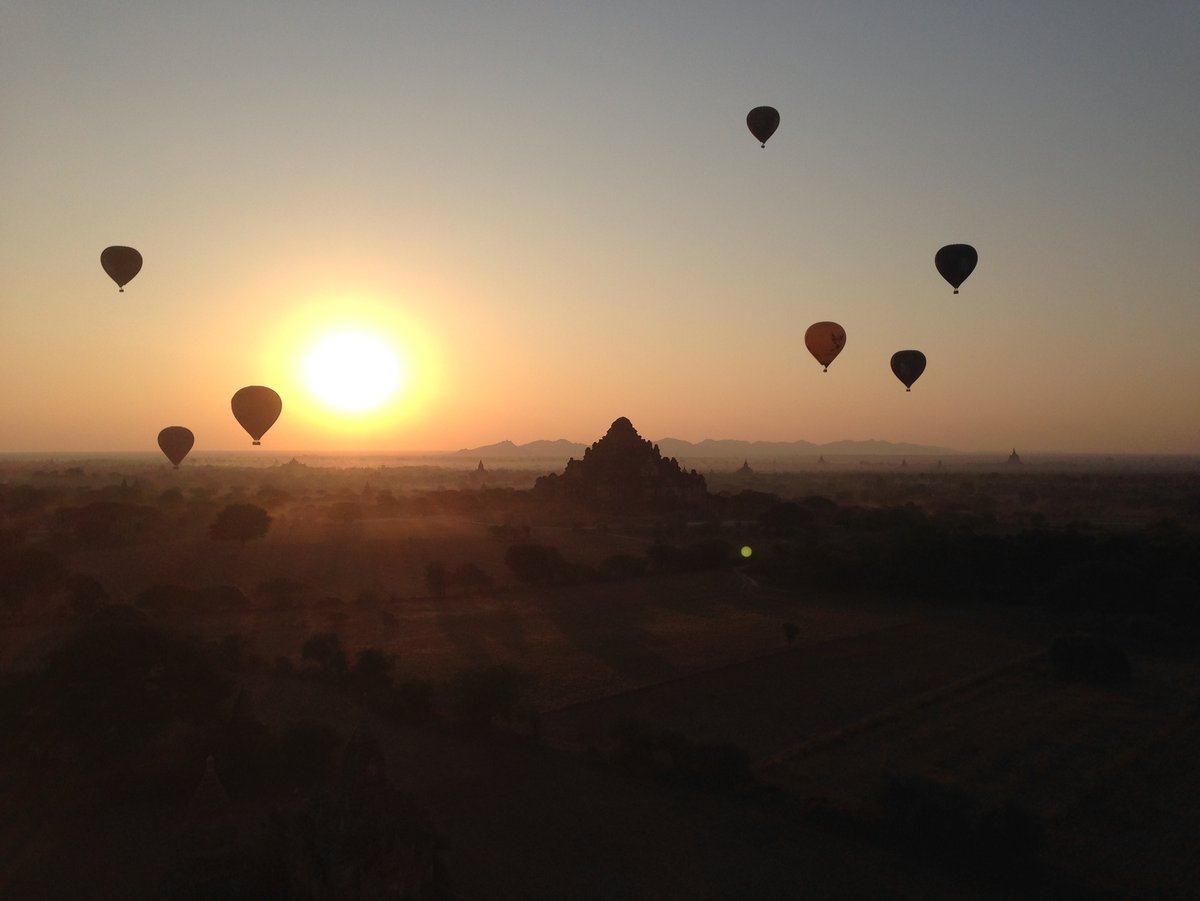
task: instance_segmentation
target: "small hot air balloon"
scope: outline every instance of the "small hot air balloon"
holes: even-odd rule
[[[976,267],[978,260],[977,250],[969,244],[953,244],[941,247],[935,255],[935,266],[944,279],[952,285],[955,295],[959,293],[958,289]]]
[[[194,435],[188,428],[180,426],[170,426],[161,430],[157,439],[159,447],[169,460],[174,464],[174,468],[178,469],[180,463],[188,454],[194,443]]]
[[[806,330],[805,337],[805,344],[810,353],[823,365],[825,371],[845,346],[846,338],[846,333],[842,326],[834,322],[825,321],[815,323]]]
[[[260,445],[262,436],[275,422],[279,416],[282,408],[282,401],[278,394],[270,388],[261,386],[247,386],[238,390],[231,399],[232,412],[239,423],[253,439],[253,445]]]
[[[761,106],[753,109],[749,112],[746,119],[747,125],[754,137],[760,141],[761,146],[765,148],[765,143],[774,133],[780,124],[780,115],[775,108],[768,106]]]
[[[919,350],[902,350],[893,354],[891,361],[891,369],[896,376],[906,387],[906,391],[911,391],[911,386],[921,375],[926,367],[926,356]]]
[[[123,246],[110,246],[101,251],[101,264],[105,272],[118,284],[119,289],[123,294],[123,287],[136,276],[142,267],[143,262],[141,254],[135,248]]]

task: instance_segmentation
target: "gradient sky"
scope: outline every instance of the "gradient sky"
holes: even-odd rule
[[[1200,453],[1200,4],[1184,2],[595,2],[101,2],[6,0],[0,15],[0,451],[149,450],[163,425],[189,425],[199,451],[249,447],[227,401],[244,384],[271,384],[284,396],[284,412],[263,447],[299,450],[427,451],[551,437],[591,442],[623,414],[647,437],[910,441],[972,450]],[[296,374],[306,344],[347,320],[388,336],[410,355],[411,390],[403,404],[362,422],[318,413]],[[957,298],[932,267],[938,246],[973,243],[981,261]],[[803,348],[806,326],[828,318],[847,328],[847,348],[826,374]],[[146,266],[121,295],[100,268],[99,252],[110,243],[137,246]],[[888,370],[893,350],[923,349],[929,368],[908,394]],[[783,123],[763,151],[745,129],[745,112],[762,103],[779,108]]]

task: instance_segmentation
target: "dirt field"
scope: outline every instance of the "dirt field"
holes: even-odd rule
[[[242,545],[199,539],[70,554],[69,569],[97,578],[114,601],[131,602],[152,585],[237,586],[249,600],[220,610],[192,604],[162,614],[173,626],[211,638],[239,636],[248,654],[298,661],[301,645],[313,632],[335,631],[351,652],[375,646],[397,656],[395,677],[442,681],[481,663],[512,663],[536,677],[528,699],[541,715],[541,745],[496,735],[486,740],[377,723],[397,783],[416,794],[451,841],[450,863],[468,897],[733,897],[750,885],[777,897],[799,872],[817,896],[984,897],[995,893],[984,884],[909,859],[893,849],[741,800],[700,795],[595,770],[580,752],[606,747],[613,725],[628,718],[699,741],[733,743],[750,754],[759,779],[802,807],[815,798],[853,817],[877,814],[882,783],[891,774],[910,774],[956,786],[985,804],[1019,803],[1045,827],[1044,858],[1071,883],[1120,896],[1186,897],[1199,875],[1200,780],[1193,764],[1200,750],[1200,670],[1194,660],[1135,653],[1130,684],[1091,686],[1052,679],[1045,655],[1053,637],[1081,624],[1019,607],[901,602],[882,597],[832,598],[760,588],[730,569],[540,588],[517,585],[502,560],[507,544],[489,537],[487,523],[432,515],[356,523],[282,522],[263,540]],[[319,701],[263,671],[253,678],[257,704],[273,717],[325,719],[348,732],[363,714],[335,695]],[[3,610],[0,653],[6,666],[33,665],[55,631],[76,616],[62,604],[52,609]],[[557,547],[571,561],[594,565],[612,554],[644,552],[645,538],[540,526],[531,537]],[[425,566],[475,563],[495,580],[494,588],[471,596],[429,597]],[[304,586],[286,603],[265,598],[257,586],[283,576]],[[798,626],[793,644],[784,642],[783,622]]]

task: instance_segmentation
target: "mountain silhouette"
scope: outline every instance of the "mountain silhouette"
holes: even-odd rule
[[[664,456],[680,459],[753,459],[807,457],[816,454],[856,456],[912,456],[927,455],[952,456],[960,452],[949,448],[908,443],[894,443],[878,439],[860,440],[842,440],[821,444],[800,440],[788,442],[753,441],[730,439],[706,439],[697,443],[667,437],[654,442]],[[539,440],[519,445],[509,440],[481,447],[460,449],[451,455],[484,458],[530,459],[561,457],[566,458],[581,457],[587,449],[586,445],[563,439]]]

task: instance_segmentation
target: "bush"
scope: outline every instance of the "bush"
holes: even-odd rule
[[[85,574],[74,573],[66,578],[64,588],[65,599],[70,607],[77,613],[84,615],[91,615],[109,601],[107,593],[99,581],[93,577]]]
[[[461,672],[449,682],[447,687],[452,715],[459,721],[476,726],[487,725],[497,720],[513,723],[519,711],[523,695],[531,680],[528,674],[511,665],[503,664],[494,664],[475,667]]]
[[[395,656],[384,652],[377,648],[367,648],[359,652],[350,671],[349,688],[361,694],[366,702],[374,706],[386,705],[392,689],[392,678],[391,673],[395,664]]]
[[[323,783],[331,773],[333,752],[342,743],[339,734],[331,727],[323,724],[304,722],[292,726],[279,738],[271,753],[274,764],[274,775],[283,785],[308,790]]]
[[[1131,676],[1130,663],[1124,651],[1112,641],[1101,637],[1083,634],[1056,637],[1051,645],[1050,658],[1055,674],[1061,679],[1100,683],[1115,683],[1129,680]]]
[[[395,685],[391,692],[388,705],[384,712],[390,717],[401,722],[427,722],[433,719],[435,715],[433,703],[434,687],[431,681],[420,679],[403,680]]]
[[[458,565],[450,576],[450,581],[461,590],[469,594],[478,591],[486,590],[492,586],[493,582],[492,578],[478,566],[469,562]]]
[[[330,631],[313,634],[302,646],[301,658],[316,663],[323,675],[335,677],[345,676],[348,669],[348,659],[338,636]]]
[[[237,503],[228,505],[220,511],[209,529],[211,538],[219,540],[235,540],[243,542],[265,536],[270,526],[272,519],[265,509],[252,504]]]
[[[261,581],[255,588],[255,592],[258,597],[276,606],[291,607],[297,604],[299,595],[308,588],[307,584],[287,577],[282,576]]]
[[[116,605],[100,607],[58,650],[51,654],[31,699],[54,738],[63,738],[88,757],[102,759],[141,743],[175,720],[203,721],[213,714],[218,703],[228,693],[228,684],[197,641],[155,626],[132,607]]]
[[[532,584],[543,584],[552,582],[564,576],[568,571],[569,567],[557,549],[547,546],[529,543],[512,545],[507,550],[505,556],[506,564],[517,578]]]

